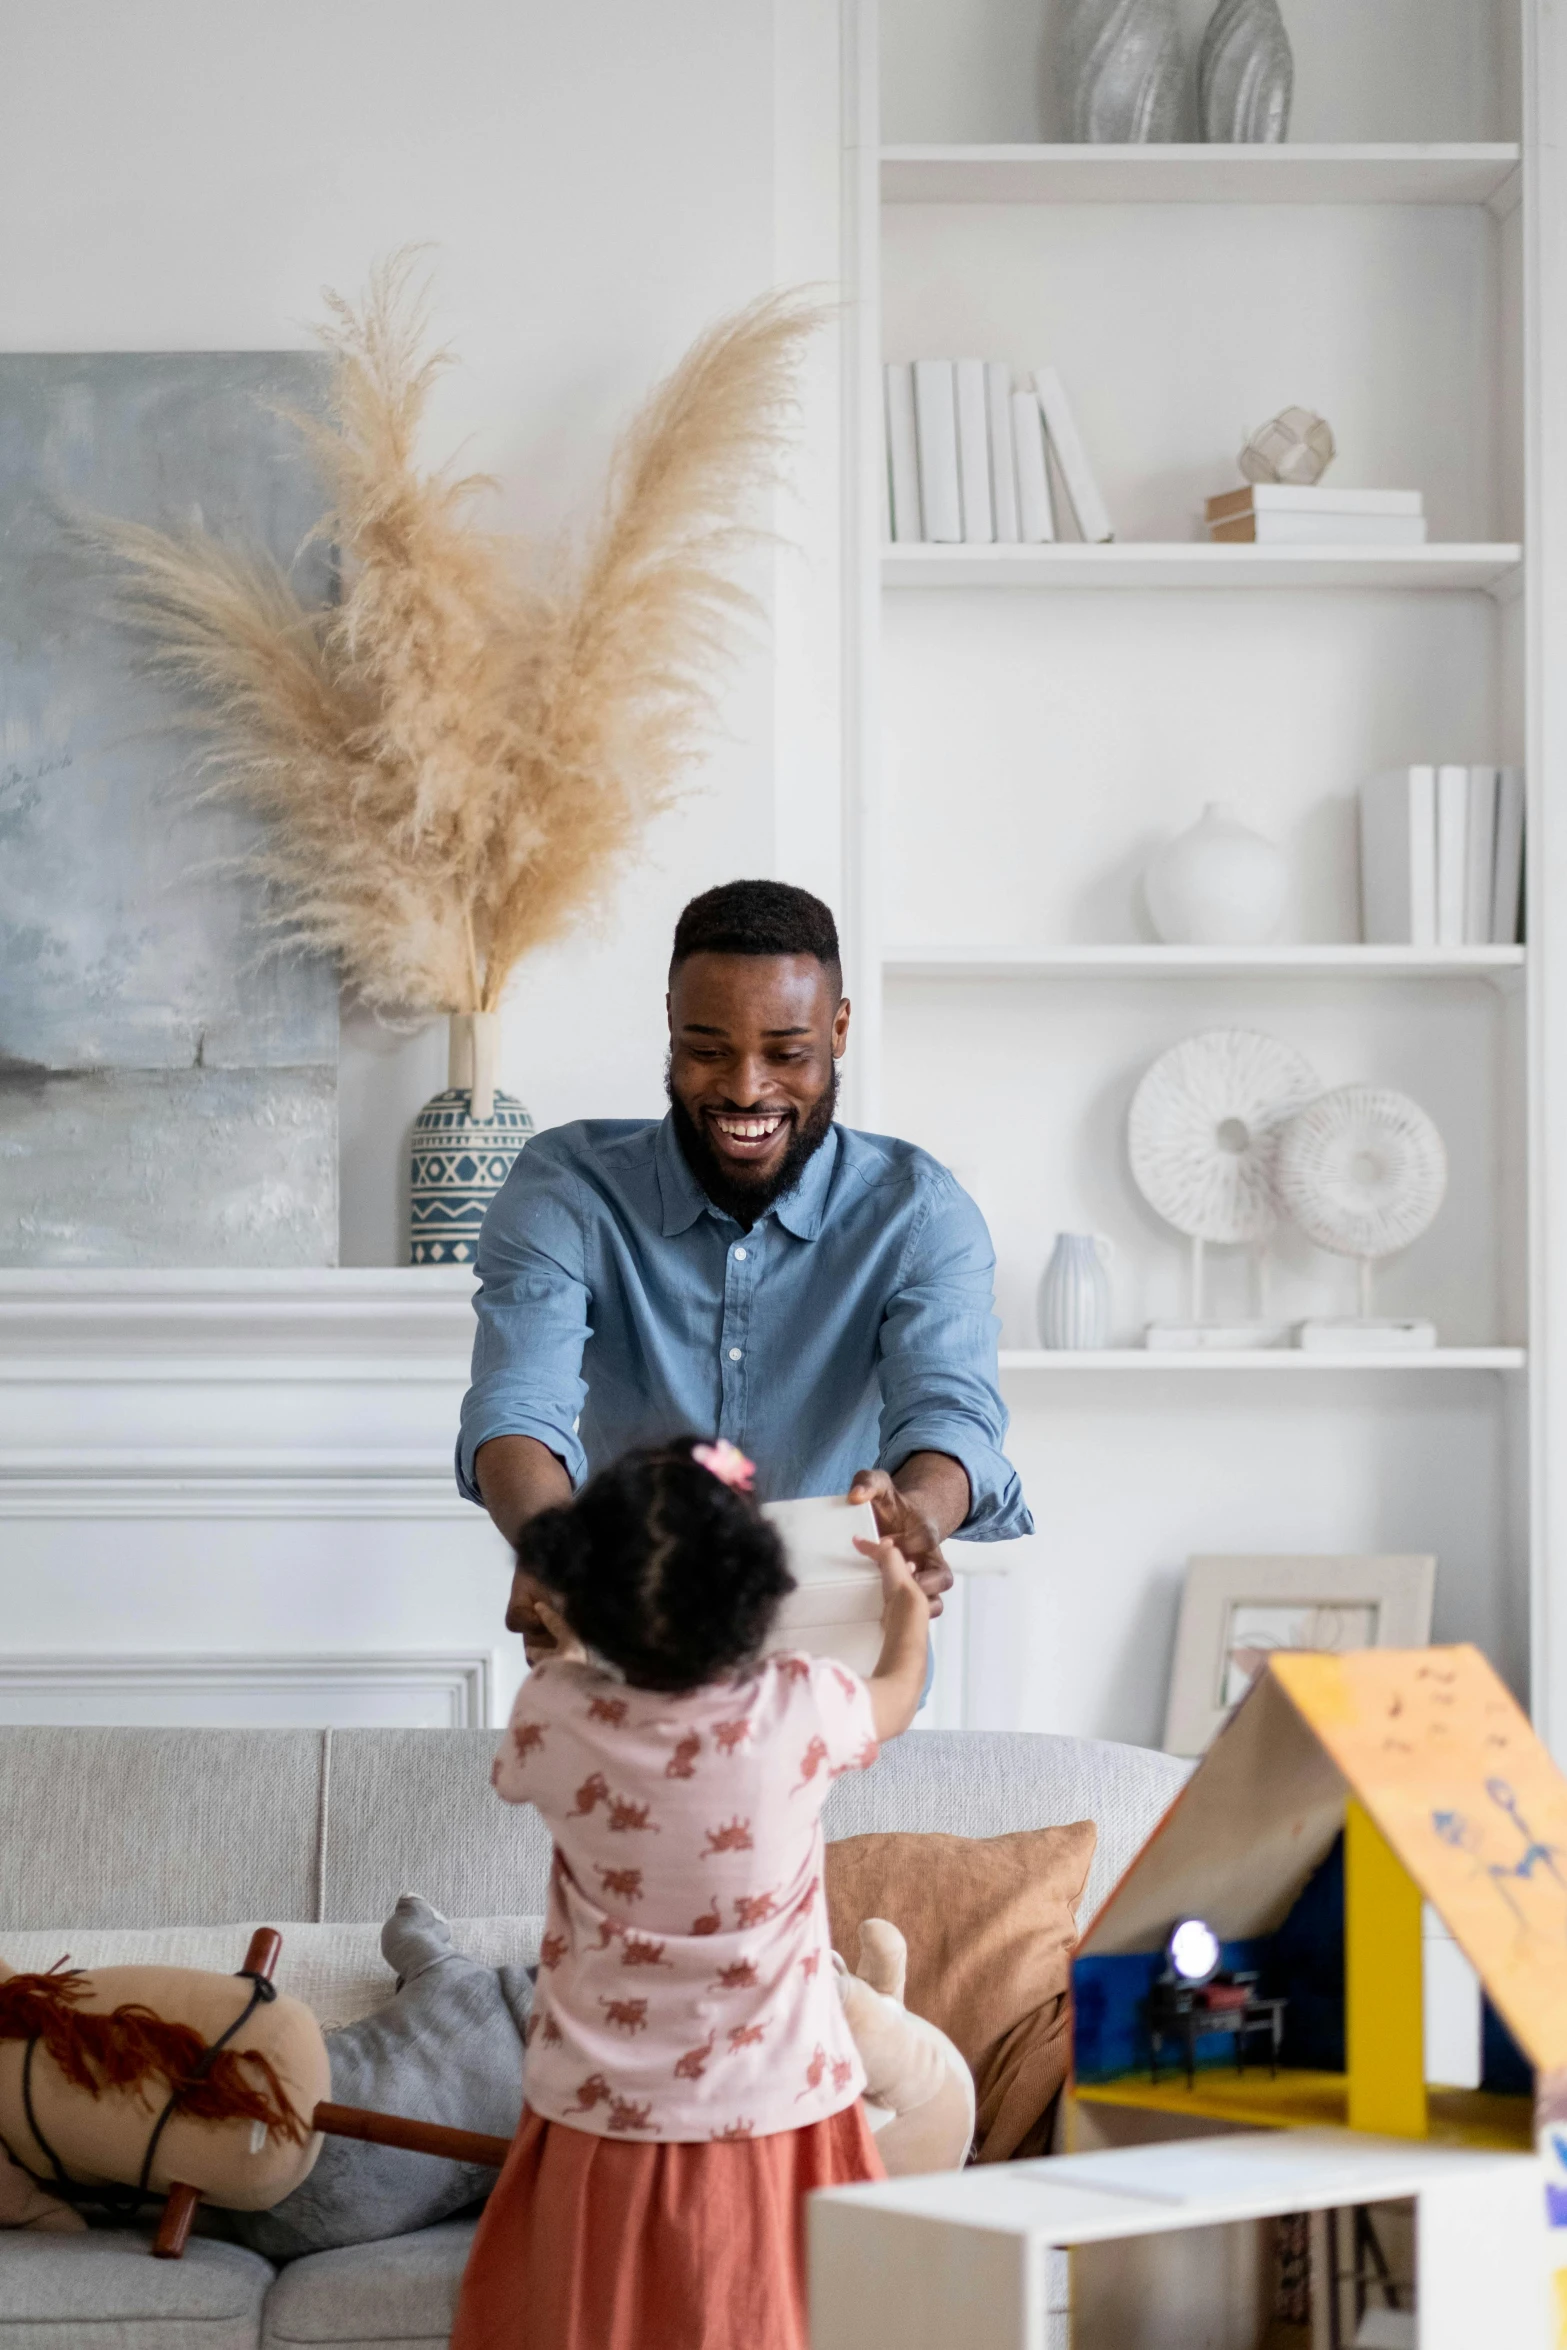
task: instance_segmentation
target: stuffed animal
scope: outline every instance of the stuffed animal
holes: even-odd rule
[[[62,2229],[74,2221],[60,2206],[83,2202],[131,2208],[183,2189],[186,2233],[197,2196],[234,2209],[267,2209],[303,2181],[321,2146],[311,2117],[331,2084],[322,2033],[306,2006],[275,1993],[269,1980],[280,1938],[269,1931],[256,1935],[244,1972],[230,1977],[171,1967],[126,1967],[20,1975],[0,1962],[0,2151],[0,2213],[9,2224]]]
[[[973,2142],[976,2104],[974,2079],[959,2050],[944,2032],[903,2005],[908,1949],[901,1931],[887,1920],[872,1918],[861,1924],[858,1971],[853,1975],[835,1952],[840,1998],[867,2077],[865,2097],[868,2118],[888,2175],[897,2176],[963,2166]]]

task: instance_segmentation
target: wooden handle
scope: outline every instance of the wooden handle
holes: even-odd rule
[[[501,2168],[510,2152],[511,2140],[378,2112],[323,2102],[314,2108],[313,2127],[318,2132],[440,2157],[455,2161]]]
[[[262,1927],[254,1931],[240,1974],[248,1976],[255,1976],[269,1982],[273,1978],[282,1947],[282,1936],[276,1928]]]
[[[200,2198],[199,2189],[176,2182],[170,2188],[152,2247],[153,2257],[168,2260],[183,2258]]]

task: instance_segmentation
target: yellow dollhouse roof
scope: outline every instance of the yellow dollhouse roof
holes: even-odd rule
[[[1156,1950],[1180,1915],[1200,1915],[1225,1941],[1267,1934],[1279,1926],[1342,1826],[1346,1794],[1356,1796],[1465,1953],[1522,2050],[1542,2070],[1567,2066],[1567,1783],[1496,1673],[1474,1647],[1460,1646],[1433,1650],[1276,1654],[1094,1919],[1079,1946],[1084,1955]]]

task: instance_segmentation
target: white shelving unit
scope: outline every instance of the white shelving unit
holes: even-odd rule
[[[1427,544],[1401,548],[1114,542],[1100,545],[1062,544],[1039,546],[904,545],[886,550],[881,560],[883,586],[898,589],[1004,588],[1049,589],[1332,589],[1485,590],[1502,599],[1518,591],[1524,551],[1518,544]]]
[[[1349,944],[1218,948],[1134,944],[1122,946],[986,946],[957,945],[891,946],[883,953],[882,970],[886,980],[926,978],[980,979],[1179,978],[1480,979],[1505,989],[1522,982],[1527,952],[1523,946],[1481,946],[1441,949]]]
[[[1554,960],[1557,801],[1567,784],[1560,650],[1567,634],[1567,174],[1552,128],[1567,97],[1567,40],[1542,0],[1429,0],[1416,49],[1380,11],[1285,10],[1297,57],[1296,140],[1277,148],[1061,145],[1039,28],[1001,0],[877,0],[855,0],[851,20],[847,238],[854,289],[848,693],[858,1120],[925,1142],[976,1192],[995,1237],[1010,1441],[1040,1528],[1012,1573],[1006,1638],[966,1674],[985,1721],[1155,1739],[1179,1572],[1191,1551],[1435,1550],[1440,1560],[1437,1637],[1475,1639],[1532,1699],[1545,1733],[1567,1752],[1567,1614],[1554,1597],[1567,1546],[1567,1489],[1551,1407],[1555,1332],[1567,1339],[1567,1266],[1544,1212],[1567,1131],[1567,992]],[[1298,1044],[1328,1084],[1364,1079],[1406,1089],[1429,1108],[1450,1145],[1451,1196],[1428,1238],[1377,1276],[1381,1311],[1431,1314],[1444,1342],[1426,1355],[1166,1354],[1137,1344],[1143,1323],[1184,1313],[1182,1248],[1135,1195],[1124,1161],[1125,1109],[1142,1068],[1179,1036],[1210,1025],[1258,1026]],[[1106,546],[884,546],[881,362],[942,352],[1060,367],[1120,535]],[[1520,760],[1530,772],[1529,947],[1433,951],[1359,946],[1353,798],[1362,775],[1415,758]],[[1243,432],[1292,400],[1331,417],[1343,480],[1422,487],[1433,538],[1414,549],[1213,547],[1199,539],[1202,496],[1230,485]],[[1238,951],[1150,944],[1137,881],[1150,853],[1219,797],[1287,847],[1298,883],[1287,944]],[[1033,1295],[1056,1230],[1105,1232],[1113,1243],[1114,1340],[1096,1356],[1040,1352]],[[1354,1311],[1347,1270],[1285,1235],[1269,1278],[1273,1318]],[[1223,1313],[1251,1303],[1237,1263]]]
[[[1065,1376],[1131,1373],[1252,1373],[1303,1374],[1461,1372],[1518,1373],[1527,1369],[1527,1356],[1522,1348],[1443,1348],[1375,1353],[1369,1351],[1329,1353],[1284,1348],[1252,1351],[1120,1349],[1078,1353],[1037,1349],[1003,1349],[999,1357],[1003,1374],[1050,1373]]]
[[[884,203],[1098,202],[1482,204],[1502,218],[1519,203],[1521,151],[1513,142],[1429,144],[1289,144],[1273,147],[1007,145],[983,146],[889,146],[883,150],[879,175]]]

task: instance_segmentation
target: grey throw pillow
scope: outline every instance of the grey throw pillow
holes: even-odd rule
[[[532,2002],[533,1971],[520,1966],[485,1967],[453,1950],[447,1921],[419,1896],[403,1895],[382,1931],[382,1951],[400,1980],[397,1995],[386,2007],[326,2035],[334,2102],[510,2138],[518,2127],[522,2105],[523,2037]],[[492,2169],[329,2136],[308,2179],[270,2212],[206,2214],[213,2229],[276,2262],[406,2233],[433,2224],[487,2197],[498,2175]]]

